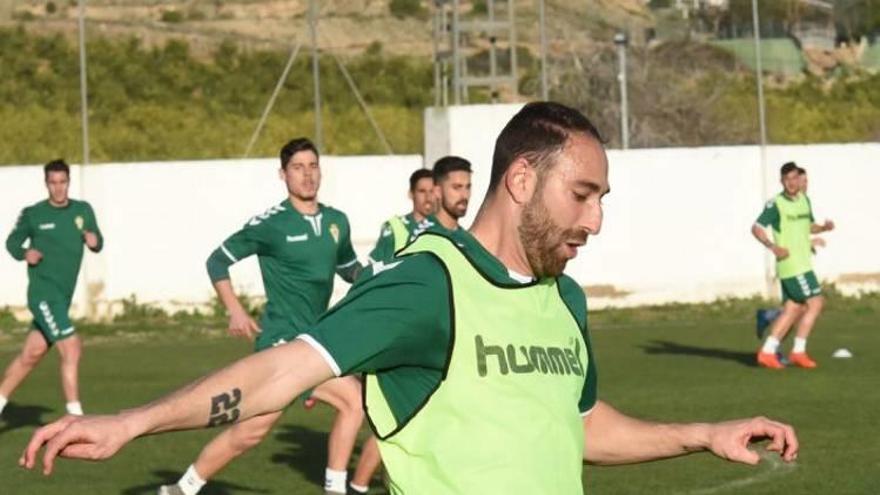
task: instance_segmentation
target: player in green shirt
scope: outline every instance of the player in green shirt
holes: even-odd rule
[[[318,151],[308,139],[300,138],[289,142],[281,150],[280,178],[286,186],[289,197],[246,222],[243,228],[228,238],[209,256],[207,270],[219,297],[229,313],[229,334],[255,340],[255,350],[259,352],[291,341],[299,334],[313,327],[327,307],[333,290],[334,273],[352,283],[362,268],[351,245],[349,224],[345,213],[317,202],[321,178]],[[326,488],[329,493],[345,493],[346,467],[363,419],[359,382],[353,376],[326,382],[315,389],[313,397],[335,407],[339,411],[329,441]],[[193,495],[211,478],[230,462],[258,444],[282,415],[279,411],[250,419],[227,429],[206,446],[176,485],[163,486],[158,493]],[[258,256],[267,302],[259,325],[250,317],[237,298],[229,277],[229,266],[251,255]]]
[[[28,306],[33,316],[34,331],[29,333],[22,349],[6,369],[0,387],[0,414],[4,408],[9,397],[47,353],[50,347],[55,346],[59,350],[61,379],[68,414],[82,415],[82,407],[79,400],[78,377],[78,366],[82,351],[82,345],[68,314],[73,296],[85,246],[95,253],[103,248],[103,238],[97,224],[94,212],[88,202],[71,199],[68,195],[70,179],[69,166],[62,160],[55,160],[44,165],[44,176],[49,198],[23,209],[14,228],[6,240],[6,250],[17,260],[26,262],[29,282],[27,296]]]
[[[371,261],[380,263],[376,268],[381,271],[387,263],[391,263],[395,253],[405,246],[408,242],[427,232],[445,235],[455,239],[457,243],[461,244],[459,237],[467,235],[466,231],[459,226],[459,219],[466,215],[470,197],[472,171],[470,162],[458,156],[445,156],[436,161],[431,172],[426,171],[433,185],[432,195],[437,205],[436,213],[425,218],[411,230],[405,240],[392,250],[386,247],[383,258],[375,258],[371,254]],[[359,493],[366,493],[375,470],[382,464],[380,454],[373,436],[364,444],[359,462],[351,483],[352,489]],[[403,238],[404,230],[398,227],[399,234],[395,235],[396,240]],[[443,301],[434,296],[426,301]]]
[[[292,343],[246,358],[163,399],[113,416],[62,419],[35,432],[20,462],[33,469],[40,446],[47,444],[42,471],[51,474],[57,455],[95,460],[111,456],[135,436],[203,426],[234,417],[241,419],[280,410],[304,390],[335,376],[365,372],[365,403],[370,424],[379,439],[393,494],[485,494],[524,493],[581,494],[583,461],[599,464],[635,463],[707,450],[725,459],[756,464],[761,457],[747,447],[751,438],[770,438],[769,448],[789,463],[797,457],[798,439],[790,426],[760,417],[720,423],[666,424],[643,421],[625,415],[597,397],[597,375],[588,329],[585,298],[577,283],[561,273],[590,235],[598,235],[602,220],[601,198],[609,191],[607,159],[597,130],[578,111],[552,102],[528,103],[512,118],[497,139],[488,193],[468,235],[455,240],[441,234],[427,233],[414,240],[392,263],[371,265],[369,273],[307,333]],[[438,302],[425,305],[427,296]]]
[[[459,220],[466,215],[471,193],[471,185],[472,169],[469,161],[461,157],[449,155],[441,158],[436,161],[433,167],[434,190],[438,205],[435,214],[430,216],[422,227],[416,232],[416,236],[424,232],[431,232],[445,234],[455,237],[460,230]]]
[[[833,222],[827,221],[821,225],[815,223],[809,199],[802,191],[803,183],[800,170],[793,161],[782,165],[780,172],[783,191],[769,201],[751,229],[754,236],[759,242],[772,251],[777,260],[776,271],[782,288],[783,312],[773,321],[770,334],[757,354],[757,362],[761,366],[773,369],[785,368],[777,354],[779,344],[794,323],[798,322],[795,342],[788,359],[790,363],[803,368],[815,368],[818,364],[806,354],[806,342],[822,310],[824,303],[819,282],[812,268],[812,253],[811,234],[829,231],[834,228]],[[768,236],[764,228],[771,228],[773,232],[773,241]]]
[[[412,202],[412,211],[405,215],[392,217],[382,225],[379,238],[369,256],[370,262],[389,261],[393,258],[395,252],[405,246],[409,241],[412,235],[434,211],[435,200],[434,189],[434,183],[431,170],[425,169],[418,169],[412,173],[409,179],[409,197]]]

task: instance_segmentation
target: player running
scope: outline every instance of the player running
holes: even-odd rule
[[[783,304],[782,313],[773,320],[770,333],[757,355],[757,362],[760,366],[779,370],[785,367],[777,355],[780,342],[797,321],[797,332],[793,347],[788,359],[791,364],[804,368],[814,368],[818,365],[806,352],[807,340],[824,305],[824,300],[818,280],[812,268],[812,252],[811,235],[832,230],[835,226],[830,220],[821,225],[815,223],[809,199],[802,190],[803,180],[796,163],[788,162],[782,166],[780,172],[783,191],[769,201],[751,229],[754,236],[759,242],[772,251],[777,260],[776,271],[782,288]],[[774,241],[769,238],[764,228],[772,228]]]
[[[281,165],[279,176],[286,186],[288,197],[261,214],[253,217],[237,232],[225,240],[208,258],[207,269],[217,294],[229,313],[229,331],[231,335],[255,340],[255,351],[259,352],[292,341],[301,333],[314,326],[318,318],[326,309],[331,296],[335,274],[352,283],[362,269],[351,244],[348,219],[343,212],[317,202],[317,195],[321,180],[318,151],[308,139],[300,138],[288,142],[280,151]],[[345,493],[347,464],[363,419],[359,382],[352,376],[324,382],[313,391],[312,396],[333,406],[338,412],[329,437],[325,489],[328,493]],[[194,495],[227,464],[260,443],[280,417],[281,410],[256,416],[226,429],[205,447],[177,484],[160,487],[159,495]],[[229,275],[229,266],[252,255],[257,255],[268,302],[259,325],[249,315],[236,296]],[[230,395],[231,404],[241,399]]]
[[[44,179],[49,195],[47,199],[23,209],[13,230],[6,239],[6,249],[16,260],[26,261],[29,284],[27,294],[28,307],[33,316],[33,331],[29,332],[21,350],[5,370],[0,387],[0,414],[6,405],[10,396],[54,345],[59,351],[61,381],[68,414],[83,415],[79,394],[78,368],[82,352],[82,343],[68,314],[84,252],[83,246],[96,253],[103,248],[103,237],[97,223],[94,212],[89,203],[69,198],[70,170],[66,163],[61,159],[51,161],[44,166]]]

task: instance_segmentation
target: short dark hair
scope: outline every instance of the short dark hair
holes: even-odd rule
[[[435,183],[439,183],[445,180],[451,172],[462,171],[472,173],[471,164],[468,160],[458,156],[451,156],[445,156],[436,161],[433,167],[432,175]]]
[[[70,174],[70,169],[68,164],[64,160],[59,158],[49,162],[44,165],[44,179],[48,179],[49,173],[52,172],[64,172],[69,178]]]
[[[410,192],[414,192],[417,186],[418,182],[422,179],[428,178],[433,180],[433,172],[428,169],[420,168],[412,173],[409,179]]]
[[[281,168],[286,170],[286,167],[291,158],[297,153],[303,151],[312,151],[319,158],[319,153],[316,147],[308,138],[301,137],[293,139],[283,146],[280,151]]]
[[[801,175],[806,175],[807,173],[806,169],[802,167],[798,166],[798,174]]]
[[[780,169],[780,176],[784,176],[794,171],[798,171],[798,174],[800,169],[795,162],[791,161],[782,165]]]
[[[517,158],[523,157],[534,165],[541,165],[552,155],[561,150],[572,133],[581,133],[589,135],[601,144],[605,142],[598,130],[590,120],[578,110],[558,103],[542,101],[526,104],[506,125],[496,140],[488,192],[492,193],[498,186],[509,167]]]

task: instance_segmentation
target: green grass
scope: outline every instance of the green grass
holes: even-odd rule
[[[876,433],[880,363],[880,305],[872,298],[862,301],[832,300],[810,343],[810,350],[821,366],[815,371],[788,369],[777,373],[752,366],[756,346],[752,318],[756,302],[740,301],[703,305],[597,312],[592,315],[592,332],[599,370],[600,397],[628,413],[648,419],[685,421],[716,420],[761,414],[788,421],[797,427],[803,450],[793,468],[767,460],[758,467],[732,465],[704,453],[646,465],[600,468],[587,466],[583,473],[588,494],[865,494],[880,486],[880,446]],[[215,431],[176,433],[139,439],[109,462],[96,464],[62,461],[51,478],[18,469],[15,460],[36,425],[59,416],[62,408],[54,355],[22,386],[0,424],[0,492],[18,494],[153,494],[158,482],[174,480]],[[89,412],[107,412],[147,401],[249,351],[246,344],[223,337],[218,331],[195,330],[184,326],[168,330],[117,333],[99,328],[84,328],[84,336],[90,339],[82,369],[83,401]],[[279,427],[267,441],[223,472],[203,493],[209,494],[258,493],[319,493],[318,485],[323,472],[326,435],[332,415],[326,407],[307,412],[297,405],[289,408]],[[7,331],[0,343],[0,364],[5,365],[17,349],[19,338]],[[831,359],[832,350],[847,346],[856,356],[849,360]]]

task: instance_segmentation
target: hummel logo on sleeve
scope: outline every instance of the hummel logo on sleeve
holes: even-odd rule
[[[395,262],[386,264],[382,261],[378,261],[372,265],[373,275],[377,275],[382,272],[390,270],[396,267],[402,263],[402,261]]]

